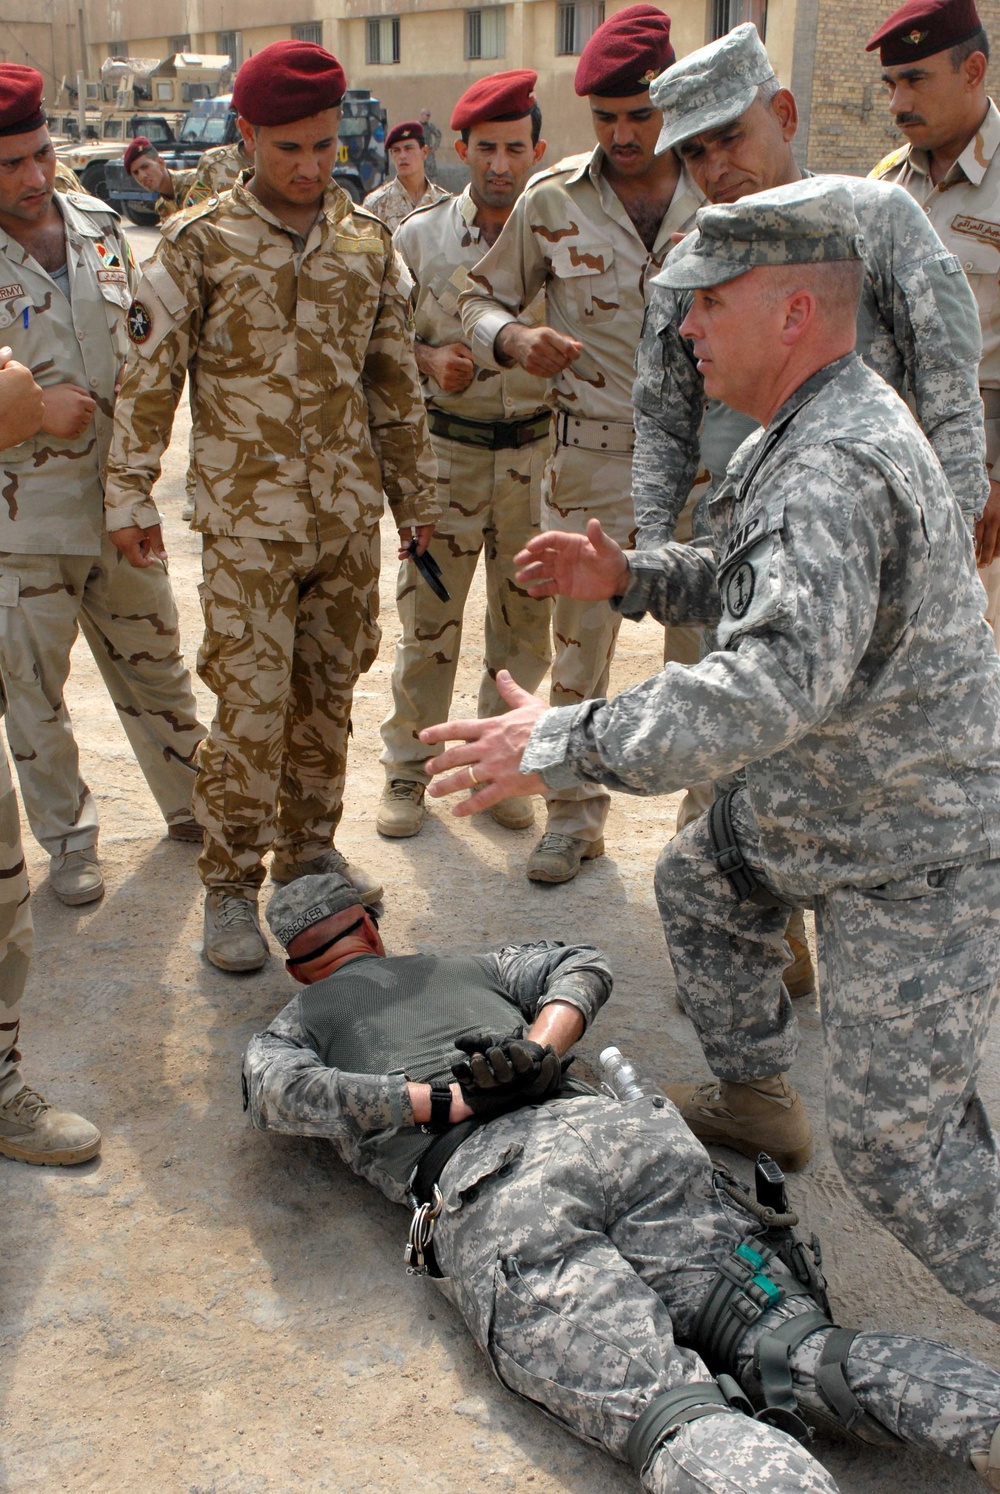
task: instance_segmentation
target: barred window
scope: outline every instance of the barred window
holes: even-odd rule
[[[125,41],[108,41],[107,46],[107,54],[109,59],[122,59],[128,57],[128,46]]]
[[[556,47],[557,55],[579,55],[595,30],[603,23],[605,16],[605,7],[602,0],[580,0],[580,3],[560,3],[558,7]]]
[[[762,41],[766,40],[767,0],[712,0],[711,12],[712,20],[712,39],[717,39],[726,34],[738,25],[747,22],[754,22]]]
[[[292,39],[322,46],[322,22],[315,21],[297,24],[292,26]]]
[[[506,46],[505,8],[501,6],[466,11],[466,56],[469,60],[501,58],[505,56]]]
[[[217,33],[217,53],[229,56],[231,68],[235,71],[242,65],[243,57],[243,35],[241,31],[227,31]]]
[[[191,38],[189,33],[172,35],[168,40],[168,54],[191,53]]]
[[[366,54],[366,62],[370,65],[400,63],[400,21],[398,17],[373,18],[367,19]]]

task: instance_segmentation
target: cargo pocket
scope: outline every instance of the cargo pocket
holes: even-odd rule
[[[275,663],[266,639],[259,637],[251,614],[237,603],[218,597],[202,582],[199,592],[205,623],[205,633],[197,658],[198,675],[220,700],[236,708],[275,708],[287,692],[288,670]]]

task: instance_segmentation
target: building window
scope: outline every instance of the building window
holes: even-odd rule
[[[243,60],[243,37],[241,31],[227,31],[216,33],[216,49],[218,54],[228,55],[233,71],[238,70]]]
[[[505,24],[505,9],[501,6],[494,6],[487,9],[474,9],[466,12],[466,58],[470,60],[503,58],[506,51]]]
[[[370,65],[400,63],[400,21],[398,17],[384,17],[382,18],[369,18],[367,22],[366,61]]]
[[[712,24],[712,41],[726,34],[739,24],[751,21],[756,27],[763,42],[766,37],[767,0],[712,0],[711,10]]]
[[[189,33],[171,36],[168,41],[168,55],[191,52],[191,38]]]
[[[579,55],[595,30],[603,23],[605,9],[603,0],[597,0],[597,4],[587,0],[587,3],[560,3],[558,7],[556,50],[559,55]]]
[[[127,43],[123,41],[109,41],[107,44],[107,54],[109,59],[125,59],[128,55],[128,50]]]
[[[322,22],[309,22],[292,25],[292,38],[296,40],[322,46]]]

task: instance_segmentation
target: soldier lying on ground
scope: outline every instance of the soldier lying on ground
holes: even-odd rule
[[[805,1433],[797,1415],[850,1424],[861,1439],[882,1444],[905,1441],[976,1467],[991,1488],[1000,1489],[1000,1374],[942,1345],[896,1333],[846,1333],[831,1324],[822,1286],[790,1252],[791,1237],[766,1235],[759,1217],[735,1200],[673,1105],[658,1095],[621,1104],[566,1076],[560,1061],[610,995],[611,973],[598,949],[543,942],[476,956],[386,956],[376,923],[347,881],[332,875],[302,878],[275,893],[266,914],[292,974],[305,988],[246,1049],[243,1094],[257,1128],[330,1139],[346,1162],[395,1202],[434,1202],[414,1211],[410,1237],[418,1266],[426,1264],[507,1387],[542,1406],[559,1424],[634,1466],[644,1489],[660,1494],[831,1493],[837,1485],[787,1431],[751,1417],[735,1382],[784,1427]]]

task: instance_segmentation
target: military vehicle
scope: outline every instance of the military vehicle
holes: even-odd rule
[[[105,115],[100,121],[100,135],[88,139],[72,141],[54,146],[56,155],[77,174],[87,192],[106,201],[110,201],[106,172],[109,163],[116,157],[122,158],[123,143],[137,136],[145,136],[160,150],[168,150],[174,144],[174,130],[163,115],[143,114],[122,115],[116,112]]]

